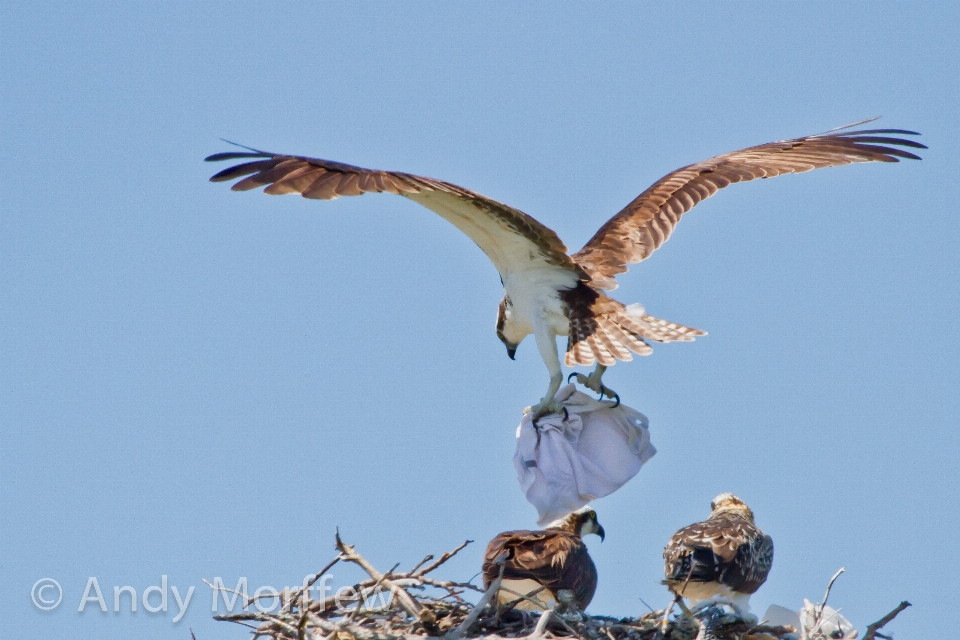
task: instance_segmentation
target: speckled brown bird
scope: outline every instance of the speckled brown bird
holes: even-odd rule
[[[749,612],[748,599],[766,580],[773,561],[773,541],[755,525],[753,512],[741,499],[729,492],[717,496],[711,504],[711,514],[708,519],[682,528],[673,535],[664,550],[666,584],[670,590],[690,600],[692,607],[704,601],[730,602],[744,612]]]
[[[620,360],[632,360],[632,354],[647,355],[653,352],[649,342],[691,341],[705,332],[647,315],[641,305],[624,305],[603,292],[617,288],[616,276],[627,271],[629,265],[646,259],[667,240],[683,214],[721,189],[735,183],[861,162],[898,162],[900,158],[920,159],[899,147],[926,148],[922,144],[897,136],[918,134],[900,129],[850,130],[863,122],[816,135],[765,144],[725,154],[676,170],[660,179],[604,224],[579,252],[571,254],[555,232],[525,213],[455,184],[407,173],[373,170],[327,160],[261,151],[217,153],[208,157],[208,161],[245,160],[212,176],[211,181],[239,180],[231,188],[240,191],[265,186],[264,192],[271,195],[297,193],[306,198],[328,200],[340,197],[382,192],[401,195],[437,213],[470,237],[490,258],[500,275],[505,292],[498,309],[496,332],[512,360],[520,343],[531,333],[551,377],[546,393],[533,408],[534,418],[563,409],[553,398],[563,381],[556,336],[567,336],[565,364],[569,366],[598,364],[590,375],[576,374],[579,381],[592,390],[612,398],[617,394],[602,384],[603,371]]]
[[[582,537],[593,532],[604,539],[605,532],[592,508],[587,507],[579,510],[549,525],[546,529],[537,531],[521,530],[503,532],[491,540],[485,552],[483,570],[484,587],[488,588],[499,577],[500,566],[495,561],[505,552],[503,580],[501,587],[527,596],[543,586],[543,591],[531,597],[544,605],[544,609],[556,605],[558,590],[570,590],[573,594],[573,603],[582,611],[590,604],[596,590],[598,579],[597,571]],[[516,600],[518,596],[502,589],[498,594],[498,601],[504,603]],[[537,606],[527,601],[521,601],[516,608],[537,610]]]

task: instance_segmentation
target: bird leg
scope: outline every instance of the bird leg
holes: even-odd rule
[[[548,327],[541,325],[535,325],[534,335],[538,349],[550,375],[550,381],[547,392],[538,404],[527,409],[533,413],[532,418],[534,422],[541,417],[553,413],[562,413],[565,407],[555,400],[555,396],[563,380],[555,334]]]
[[[722,611],[724,607],[728,607],[733,617],[749,624],[757,624],[758,618],[750,612],[749,607],[742,599],[738,598],[715,597],[700,601],[689,609],[694,617],[699,617],[703,612],[712,607]]]
[[[712,605],[705,607],[694,614],[698,627],[698,632],[695,640],[719,640],[716,630],[721,623],[724,615],[721,609]]]
[[[571,620],[582,621],[582,615],[576,602],[574,592],[567,589],[558,589],[557,594],[558,605],[555,608],[556,613],[560,614],[566,619]]]
[[[619,396],[616,392],[602,384],[602,377],[607,367],[598,363],[593,372],[588,376],[584,376],[583,374],[576,372],[570,374],[568,381],[575,376],[578,383],[601,395],[601,399],[605,396],[609,398],[615,399],[616,403],[612,406],[617,406],[621,403]]]
[[[528,407],[525,413],[528,411],[533,413],[532,418],[534,422],[543,416],[554,413],[564,413],[565,407],[560,403],[555,400],[555,395],[559,388],[562,382],[562,373],[558,372],[556,375],[551,375],[551,379],[546,393],[539,403],[531,407]]]

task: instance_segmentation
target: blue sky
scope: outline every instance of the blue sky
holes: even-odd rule
[[[0,619],[31,636],[121,638],[244,638],[244,630],[212,621],[205,578],[277,587],[297,583],[332,557],[334,528],[382,568],[476,540],[443,574],[465,580],[477,572],[484,543],[500,530],[532,526],[537,516],[519,490],[510,461],[520,409],[540,399],[547,376],[531,341],[508,361],[493,325],[501,284],[485,256],[452,226],[409,201],[386,195],[318,202],[234,192],[206,180],[217,168],[200,160],[226,148],[220,137],[264,148],[444,178],[516,206],[555,229],[571,249],[578,249],[605,220],[665,172],[716,154],[882,115],[881,125],[923,131],[924,161],[846,167],[732,187],[691,211],[665,246],[623,278],[616,298],[710,333],[693,344],[659,345],[652,356],[612,368],[605,381],[648,417],[658,454],[624,489],[595,503],[608,538],[589,542],[601,575],[593,612],[632,616],[666,603],[660,551],[673,530],[706,516],[712,496],[726,490],[744,497],[776,544],[775,569],[753,600],[754,610],[818,599],[836,568],[847,567],[830,600],[862,629],[905,598],[915,604],[890,627],[900,639],[933,637],[959,591],[960,561],[950,546],[959,527],[956,417],[960,409],[957,183],[949,156],[958,143],[960,9],[949,3],[499,3],[4,3],[0,5],[0,427]],[[113,586],[159,586],[161,577],[195,598],[179,623],[172,599],[167,613],[113,611]],[[46,576],[63,585],[63,604],[48,613],[32,606],[30,587]],[[90,576],[96,576],[111,611],[76,611]]]

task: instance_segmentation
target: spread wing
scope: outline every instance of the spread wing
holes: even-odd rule
[[[761,532],[754,524],[743,518],[717,518],[690,525],[678,531],[671,539],[664,551],[666,582],[676,588],[682,588],[686,582],[718,582],[744,593],[753,593],[763,584],[772,565],[773,553],[773,540]]]
[[[230,152],[207,156],[206,161],[244,160],[212,176],[210,181],[219,182],[243,178],[231,186],[236,192],[265,186],[264,193],[275,195],[297,193],[306,198],[328,200],[340,197],[384,192],[401,195],[417,202],[443,217],[469,236],[488,255],[503,278],[513,272],[534,268],[557,267],[569,271],[578,278],[589,278],[568,255],[566,248],[556,233],[523,212],[451,183],[400,172],[372,170],[327,160],[252,150],[248,152]]]
[[[531,579],[555,592],[560,589],[568,589],[574,592],[576,600],[581,609],[587,606],[595,593],[597,582],[596,568],[588,553],[586,546],[578,536],[564,531],[556,530],[533,531],[521,530],[501,533],[490,542],[484,557],[483,573],[485,587],[489,587],[499,574],[499,568],[494,562],[501,552],[507,551],[504,572],[504,579]]]
[[[896,129],[846,130],[858,123],[821,134],[765,144],[718,156],[677,170],[660,179],[601,227],[586,245],[571,257],[591,276],[593,286],[611,290],[617,287],[615,276],[628,270],[627,265],[644,260],[667,240],[683,214],[721,189],[735,183],[860,162],[899,162],[898,158],[921,159],[916,155],[897,147],[926,149],[921,143],[891,135],[920,135],[915,132]]]

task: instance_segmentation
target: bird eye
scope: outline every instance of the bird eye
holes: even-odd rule
[[[836,630],[830,634],[830,637],[835,640],[840,640],[844,638],[845,634],[842,629],[838,629]]]

